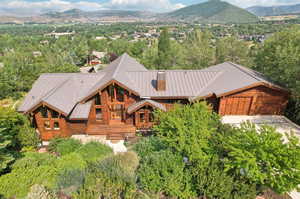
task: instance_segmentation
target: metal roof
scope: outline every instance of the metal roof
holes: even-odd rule
[[[89,114],[91,109],[92,103],[92,101],[90,101],[84,104],[80,104],[82,103],[76,105],[76,106],[72,112],[71,116],[70,114],[70,119],[88,119]]]
[[[193,100],[213,94],[219,96],[225,93],[237,90],[258,83],[264,83],[281,88],[265,78],[263,75],[247,68],[228,62],[214,66],[201,70],[169,70],[165,71],[166,77],[166,91],[157,91],[156,87],[157,71],[153,70],[149,71],[142,65],[125,53],[104,69],[97,73],[83,74],[82,73],[46,74],[41,75],[35,83],[18,110],[21,112],[29,112],[38,104],[44,102],[56,108],[66,115],[72,114],[72,110],[77,111],[76,105],[87,100],[110,83],[111,81],[115,81],[142,98],[171,98],[175,97],[180,98],[185,98]]]
[[[152,100],[143,100],[141,101],[140,101],[136,103],[135,103],[128,107],[127,112],[129,114],[130,114],[136,111],[146,105],[150,105],[154,107],[155,108],[159,109],[163,111],[166,111],[166,107],[164,105]]]
[[[140,96],[147,97],[185,97],[187,98],[198,95],[204,89],[222,73],[215,71],[188,70],[184,71],[185,70],[175,70],[173,71],[165,71],[166,75],[166,91],[157,91],[156,87],[156,83],[157,73],[161,72],[159,71],[133,72],[127,72],[127,74],[134,83],[136,85],[138,85],[137,91],[140,93]]]

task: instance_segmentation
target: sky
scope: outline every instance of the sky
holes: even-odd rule
[[[181,8],[192,4],[201,3],[207,0],[0,0],[0,14],[19,13],[25,13],[34,15],[50,11],[63,11],[75,8],[89,11],[105,9],[113,9],[134,10],[138,10],[158,12],[166,12]],[[300,3],[300,0],[223,0],[238,6],[244,8],[256,5],[266,6],[277,5],[295,4]]]

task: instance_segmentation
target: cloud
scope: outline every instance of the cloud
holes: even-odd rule
[[[108,7],[116,9],[130,9],[145,10],[149,10],[158,12],[165,11],[169,11],[185,7],[185,5],[181,3],[176,3],[174,4],[172,3],[168,0],[112,0],[108,3]]]
[[[37,0],[33,1],[25,0],[1,0],[0,9],[3,13],[8,13],[20,15],[36,15],[47,12],[52,11],[63,11],[76,8],[78,9],[92,11],[92,10],[109,9],[117,9],[140,10],[144,10],[158,12],[170,11],[176,9],[184,7],[182,3],[171,4],[170,0],[110,0],[105,3],[99,3],[94,1],[84,0],[73,1],[67,0]]]
[[[96,10],[103,9],[102,5],[98,3],[85,1],[71,2],[64,0],[55,0],[39,1],[31,2],[23,0],[3,0],[5,1],[0,3],[0,9],[7,12],[11,12],[13,14],[15,13],[21,15],[35,15],[40,14],[44,12],[51,11],[63,11],[76,8],[86,10]]]
[[[233,4],[243,8],[246,8],[252,6],[269,6],[286,5],[291,5],[299,3],[299,0],[224,0],[226,1]]]

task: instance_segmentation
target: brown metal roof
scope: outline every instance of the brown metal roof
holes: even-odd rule
[[[228,62],[214,66],[201,70],[173,70],[165,71],[166,75],[166,91],[156,91],[156,80],[158,71],[149,71],[142,65],[128,55],[124,54],[108,66],[103,70],[97,73],[87,74],[74,73],[54,74],[42,74],[34,84],[31,90],[26,97],[23,103],[18,110],[21,112],[29,112],[39,104],[43,102],[56,108],[66,115],[77,116],[77,112],[72,115],[74,111],[82,111],[83,107],[76,108],[80,102],[83,102],[88,99],[106,86],[112,81],[119,83],[130,90],[134,93],[142,98],[172,98],[174,97],[190,99],[192,101],[213,94],[220,96],[225,93],[231,92],[252,85],[259,83],[263,83],[283,89],[267,79],[261,74],[239,65]]]
[[[74,119],[74,120],[78,119],[82,119],[84,120],[88,119],[92,104],[92,101],[90,101],[84,104],[80,104],[82,103],[76,105],[76,106],[72,112],[70,116],[70,119]]]
[[[164,105],[152,100],[146,99],[148,100],[143,100],[131,105],[131,106],[128,107],[127,112],[129,114],[130,114],[136,111],[146,105],[149,105],[155,108],[159,109],[163,111],[166,111],[166,107]]]

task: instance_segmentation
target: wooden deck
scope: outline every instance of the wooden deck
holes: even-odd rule
[[[121,124],[103,125],[95,124],[91,124],[87,127],[86,134],[91,135],[106,135],[108,140],[122,140],[126,138],[127,137],[134,137],[136,132],[136,127],[132,125]]]

